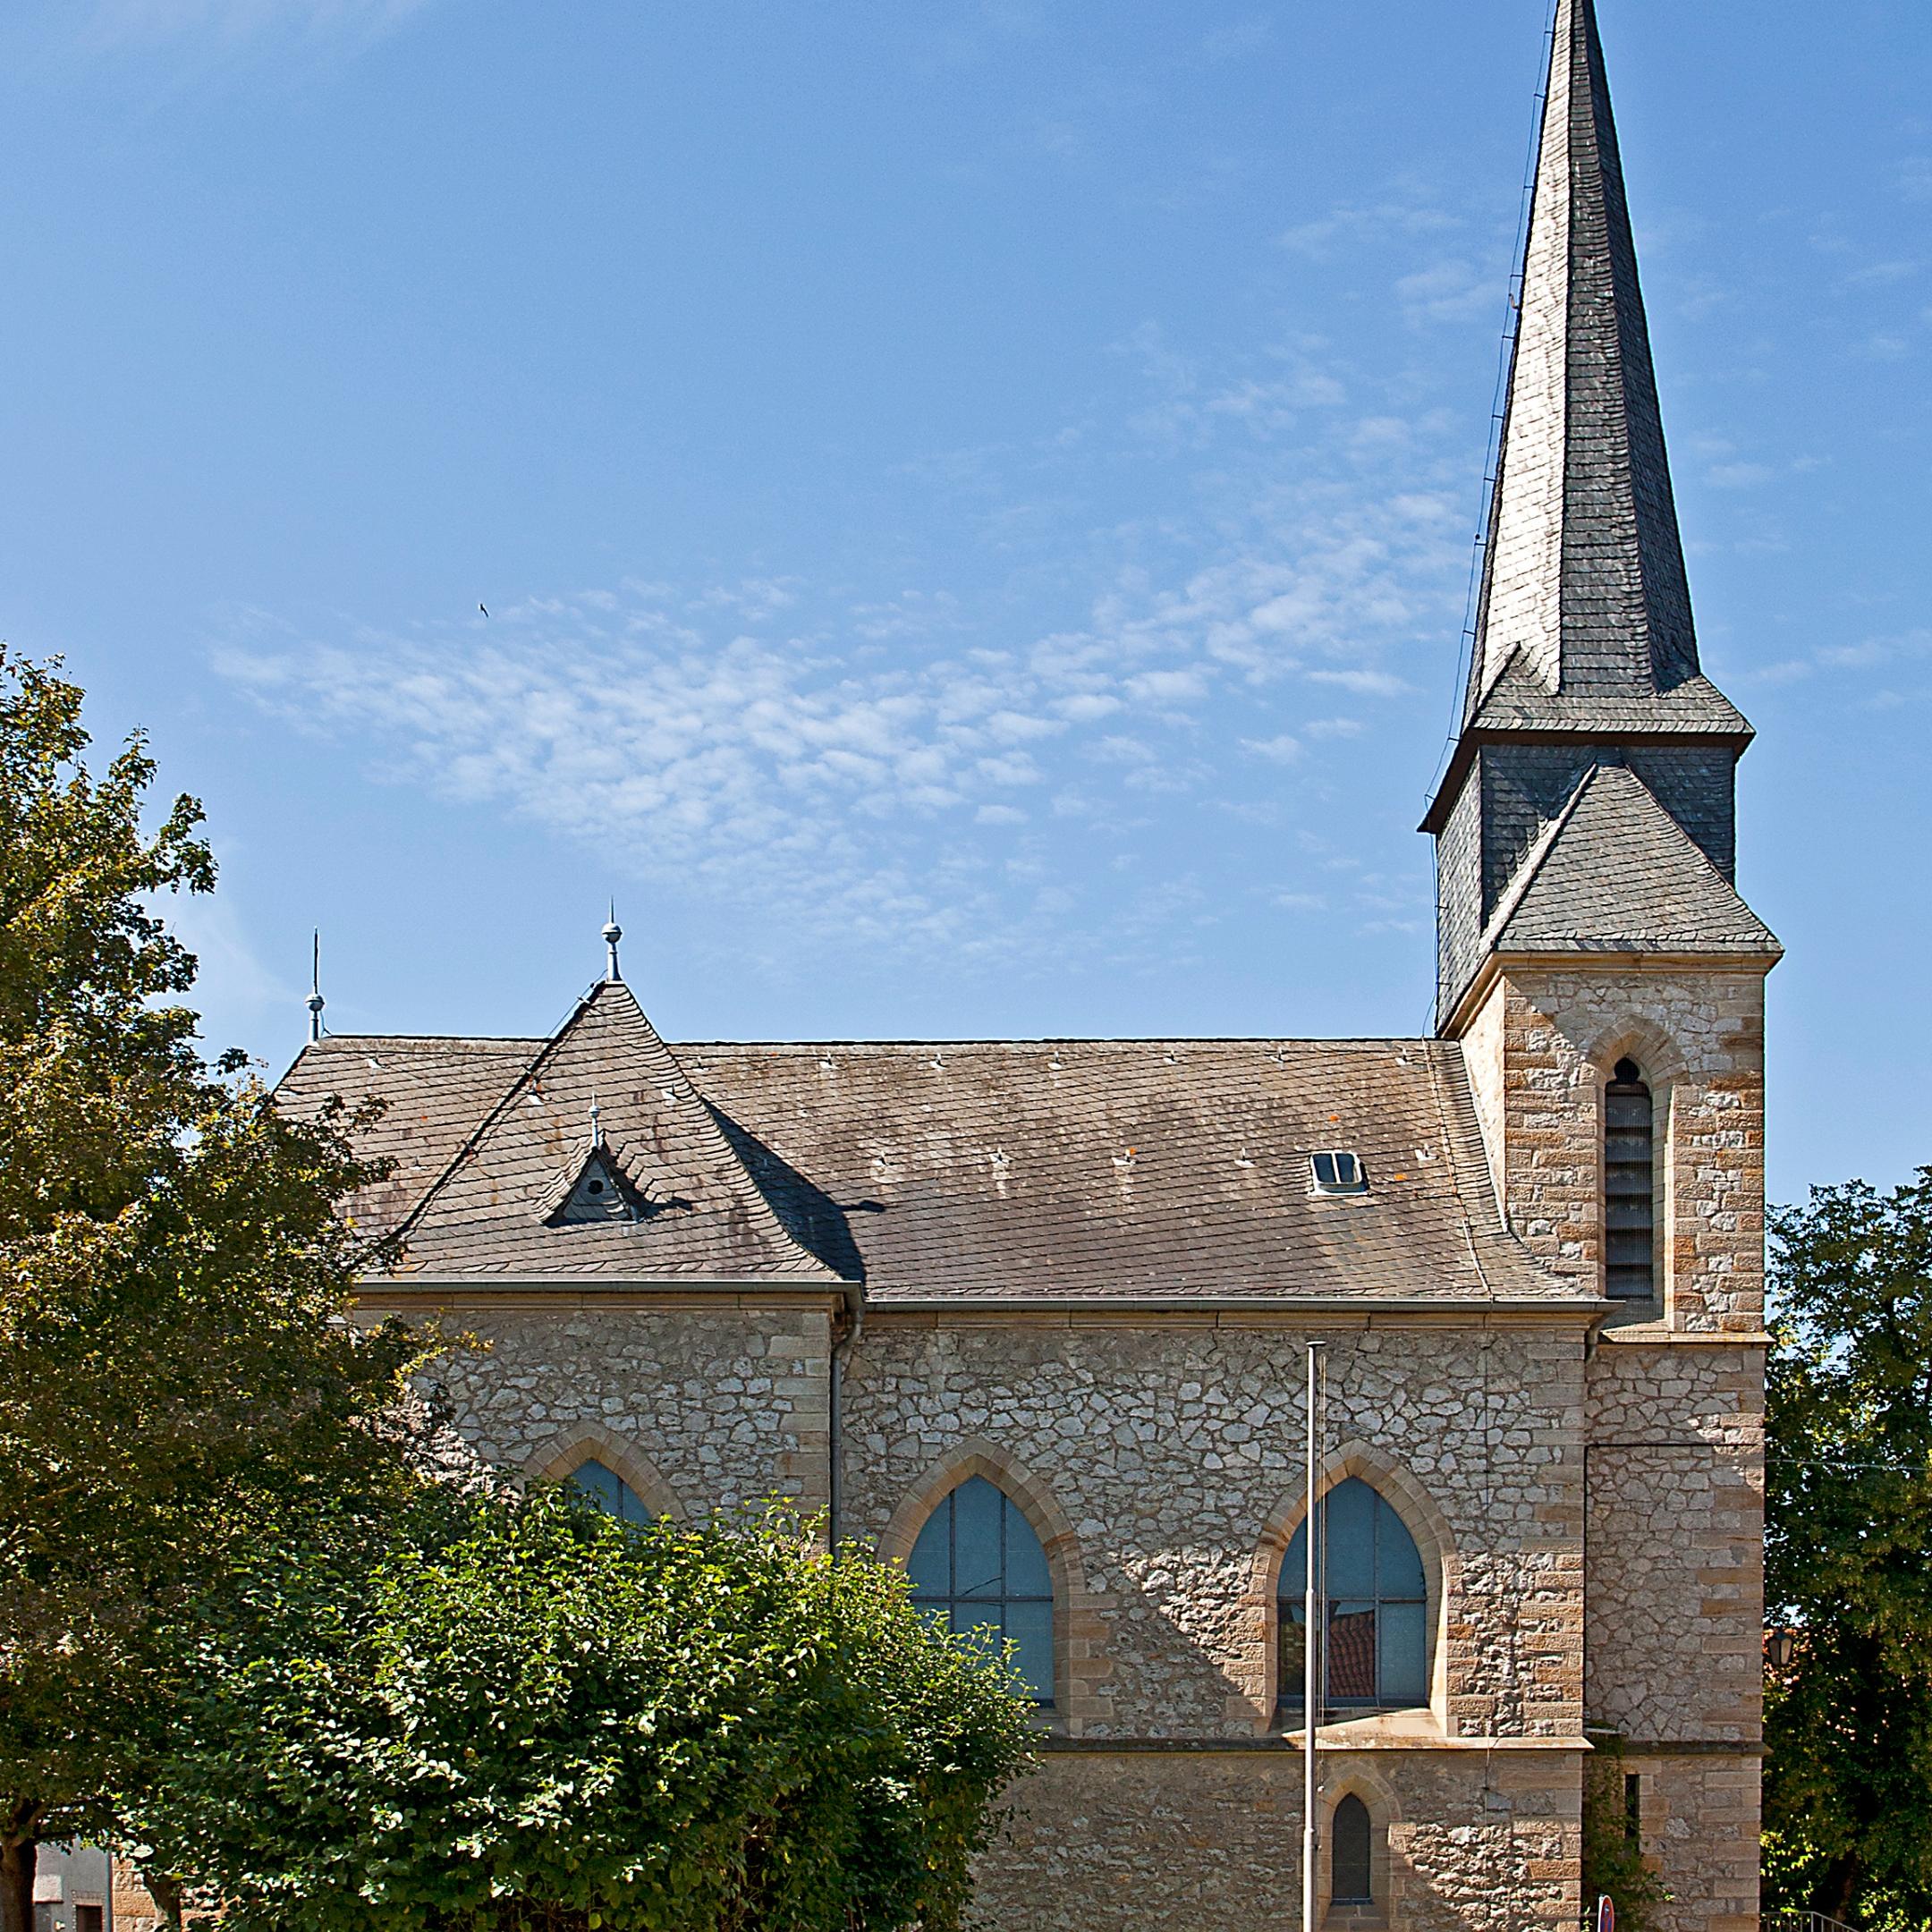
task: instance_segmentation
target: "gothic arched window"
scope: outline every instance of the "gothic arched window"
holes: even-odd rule
[[[1413,1707],[1427,1703],[1427,1584],[1419,1551],[1397,1511],[1368,1483],[1352,1477],[1335,1486],[1322,1501],[1326,1610],[1325,1709],[1359,1716],[1372,1711]],[[1304,1599],[1308,1543],[1306,1522],[1297,1530],[1283,1562],[1278,1587],[1279,1701],[1300,1715],[1304,1691]]]
[[[633,1489],[614,1471],[597,1460],[587,1460],[570,1473],[568,1483],[606,1512],[627,1524],[648,1527],[655,1518]]]
[[[1617,1063],[1604,1094],[1604,1170],[1606,1241],[1606,1290],[1610,1298],[1649,1300],[1655,1293],[1654,1160],[1653,1106],[1651,1092],[1635,1062],[1626,1057]]]
[[[1053,1593],[1050,1572],[1041,1542],[1021,1510],[994,1483],[974,1475],[947,1494],[926,1521],[906,1562],[915,1602],[957,1631],[983,1630],[1016,1646],[1016,1667],[1038,1704],[1054,1702]]]
[[[1331,1831],[1331,1904],[1357,1905],[1373,1904],[1372,1846],[1372,1822],[1367,1807],[1360,1797],[1352,1793],[1343,1796],[1334,1812]]]

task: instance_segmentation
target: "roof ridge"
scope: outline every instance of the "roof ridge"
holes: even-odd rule
[[[330,1031],[318,1040],[304,1041],[304,1049],[323,1048],[365,1049],[375,1045],[422,1047],[535,1046],[549,1037],[545,1035],[436,1034],[376,1034],[343,1033]]]
[[[591,996],[586,992],[557,1030],[547,1038],[482,1117],[396,1226],[394,1239],[400,1249],[408,1233],[429,1203],[479,1144],[486,1132],[502,1115],[504,1108],[555,1047],[588,1004]]]
[[[722,1047],[801,1052],[843,1047],[928,1048],[941,1050],[984,1048],[1115,1046],[1148,1046],[1369,1047],[1385,1046],[1426,1048],[1437,1044],[1432,1035],[1354,1035],[1333,1036],[1238,1035],[1174,1036],[1021,1036],[1007,1038],[845,1038],[788,1040],[750,1039],[689,1039],[674,1043],[681,1050]]]

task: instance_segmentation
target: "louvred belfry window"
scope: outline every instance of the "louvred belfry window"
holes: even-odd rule
[[[1637,1063],[1627,1058],[1617,1062],[1604,1096],[1604,1153],[1606,1293],[1619,1300],[1650,1300],[1655,1294],[1654,1127],[1652,1094]]]

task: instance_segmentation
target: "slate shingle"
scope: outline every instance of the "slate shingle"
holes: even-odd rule
[[[1463,708],[1464,726],[1593,731],[1684,731],[1749,736],[1742,716],[1701,675],[1627,200],[1593,0],[1559,0],[1522,279],[1505,419],[1488,521],[1476,637]]]
[[[408,1272],[430,1278],[860,1280],[877,1301],[1014,1294],[1076,1299],[1270,1295],[1481,1297],[1573,1294],[1499,1230],[1459,1047],[1445,1042],[1224,1040],[687,1045],[662,1050],[687,1080],[693,1099],[668,1101],[640,1063],[638,1029],[579,1019],[549,1047],[526,1041],[404,1043],[332,1039],[306,1051],[281,1089],[284,1104],[311,1108],[332,1090],[357,1098],[362,1074],[380,1072],[397,1112],[419,1123],[431,1100],[409,1084],[411,1065],[438,1072],[434,1104],[449,1109],[434,1138],[448,1178],[415,1158],[419,1199],[404,1203],[400,1186],[364,1208],[406,1227]],[[580,1158],[592,1083],[607,1132],[632,1184],[674,1206],[631,1225],[546,1228],[540,1215],[561,1172]],[[1363,1197],[1326,1199],[1312,1193],[1308,1156],[1330,1145],[1360,1152],[1370,1183]],[[683,1139],[697,1104],[759,1199],[750,1201],[703,1134]],[[446,1075],[471,1052],[478,1070],[467,1088]],[[370,1143],[398,1145],[386,1123]]]
[[[1616,952],[1779,953],[1780,944],[1631,770],[1606,765],[1587,771],[1572,799],[1530,851],[1484,937],[1486,948],[1504,953]]]

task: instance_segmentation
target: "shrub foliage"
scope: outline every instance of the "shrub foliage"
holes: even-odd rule
[[[199,1631],[185,1737],[138,1818],[155,1861],[190,1875],[234,1932],[844,1932],[912,1926],[948,1932],[962,1922],[970,1856],[988,1829],[995,1794],[1028,1755],[1029,1717],[998,1661],[931,1627],[909,1602],[902,1575],[852,1553],[830,1562],[782,1514],[740,1530],[661,1524],[640,1533],[553,1493],[470,1500],[348,1587],[338,1562],[322,1552],[264,1551],[233,1620]]]

